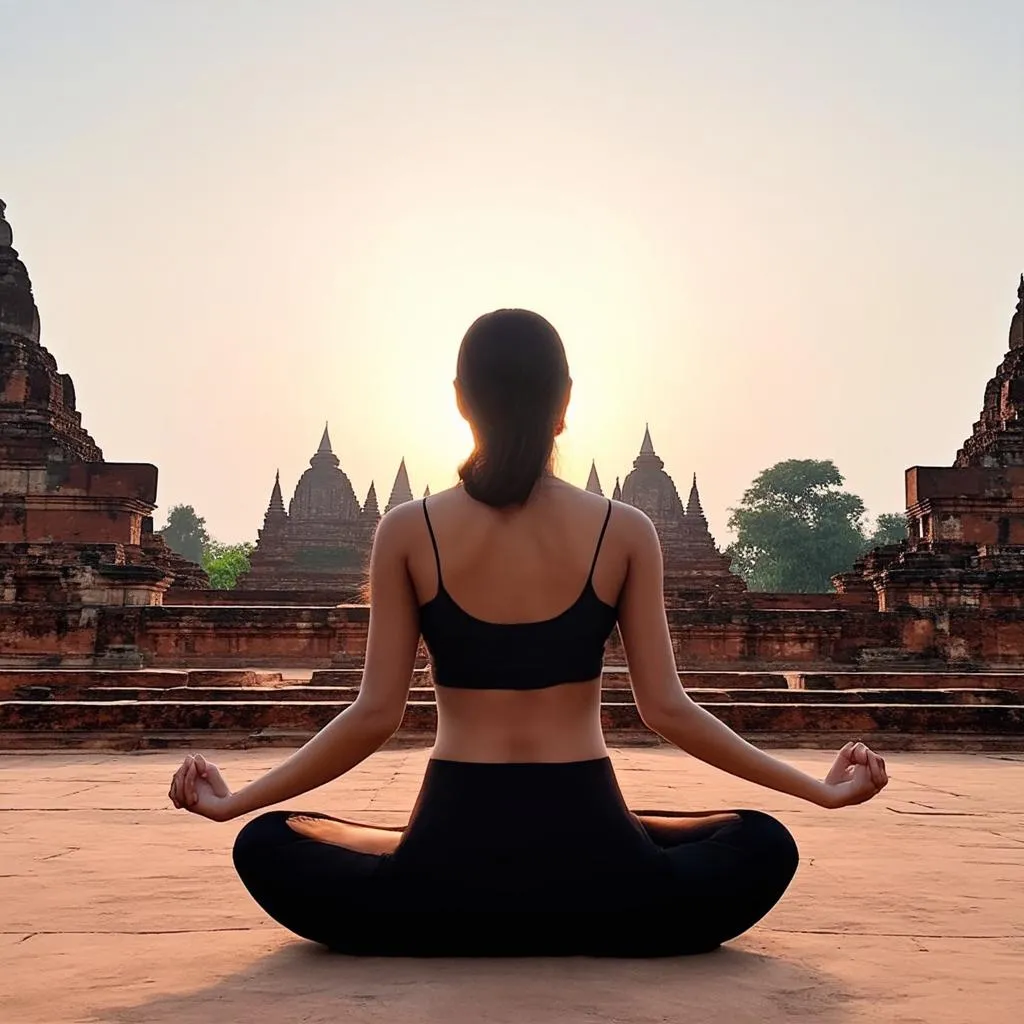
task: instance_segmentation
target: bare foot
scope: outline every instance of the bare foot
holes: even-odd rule
[[[715,812],[673,815],[637,812],[638,819],[651,838],[657,845],[665,847],[702,840],[710,837],[722,826],[738,820],[740,816],[733,812]]]
[[[396,830],[391,830],[365,825],[348,823],[297,814],[288,817],[287,824],[296,832],[306,838],[363,853],[374,854],[389,854],[393,852],[401,840],[403,832]]]

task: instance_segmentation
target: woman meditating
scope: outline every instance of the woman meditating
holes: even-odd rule
[[[352,770],[385,743],[402,721],[421,634],[430,653],[437,704],[437,738],[410,821],[403,829],[371,827],[312,812],[272,811],[247,822],[234,843],[234,866],[253,899],[277,922],[306,939],[353,954],[426,955],[576,954],[638,956],[703,953],[743,933],[768,913],[787,888],[799,863],[796,845],[783,824],[759,810],[632,812],[625,806],[603,739],[600,714],[603,647],[618,625],[638,710],[648,728],[691,755],[741,779],[833,809],[869,800],[888,783],[883,760],[859,742],[845,745],[824,780],[815,779],[753,747],[689,699],[679,681],[664,607],[662,557],[656,529],[642,512],[569,485],[550,471],[554,441],[563,428],[571,383],[562,341],[546,319],[524,310],[502,310],[477,319],[461,342],[455,385],[458,407],[473,430],[474,450],[460,469],[459,486],[388,512],[377,527],[370,563],[370,622],[362,684],[355,701],[295,754],[254,782],[233,793],[215,766],[200,755],[188,755],[170,783],[173,805],[219,822],[298,798]]]

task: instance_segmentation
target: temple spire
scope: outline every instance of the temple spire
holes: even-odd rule
[[[598,495],[603,496],[603,492],[596,468],[596,461],[592,460],[592,464],[586,486],[587,491]]]
[[[614,501],[621,501],[622,497],[621,486],[619,477],[616,477],[615,485],[613,490],[612,499]]]
[[[656,455],[654,448],[649,429],[649,424],[645,424],[645,432],[643,441],[640,450],[640,455]]]
[[[13,232],[11,227],[5,217],[6,203],[0,198],[0,249],[13,248]]]
[[[375,483],[371,481],[362,510],[362,514],[376,519],[380,517],[379,505],[375,487]]]
[[[280,482],[279,469],[275,475],[275,480],[267,512],[268,515],[275,514],[285,514],[285,509]]]
[[[39,314],[34,300],[30,278],[25,267],[13,246],[13,231],[5,216],[6,204],[0,199],[0,334],[9,334],[36,344],[40,338]]]
[[[1011,320],[1009,336],[1009,346],[1011,350],[1024,347],[1024,272],[1020,277],[1020,281],[1017,292],[1018,300],[1014,314]]]
[[[325,423],[323,434],[317,450],[310,461],[310,466],[315,468],[323,466],[325,464],[337,468],[340,464],[339,460],[333,451],[327,424]]]
[[[697,483],[696,473],[694,473],[684,516],[684,524],[690,543],[696,544],[710,552],[717,551],[717,546],[711,533],[707,519],[703,509]]]
[[[424,500],[425,499],[429,497],[431,493],[429,486],[428,484],[425,488],[423,496]]]
[[[691,487],[686,508],[686,514],[704,518],[704,514],[698,489],[696,473],[694,473]]]
[[[413,500],[411,488],[405,462],[403,456],[399,467],[387,506],[385,511],[388,512],[399,505]]]
[[[331,442],[329,435],[328,424],[325,422],[325,426],[318,450],[321,453],[333,453]]]
[[[288,514],[285,507],[280,482],[279,470],[275,475],[275,479],[267,509],[264,518],[263,528],[260,532],[261,536],[278,533],[287,527],[288,519]]]
[[[649,425],[645,425],[645,431],[639,454],[633,463],[634,469],[646,468],[660,470],[664,468],[664,461],[656,454],[650,434]]]

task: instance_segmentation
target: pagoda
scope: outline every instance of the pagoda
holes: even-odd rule
[[[930,608],[1024,608],[1024,273],[1017,289],[1017,305],[1011,319],[1007,352],[985,389],[981,415],[950,467],[912,467],[906,471],[905,485],[908,534],[906,542],[877,549],[858,561],[853,570],[834,579],[840,593],[874,593],[883,612],[903,607]]]
[[[208,588],[204,570],[173,553],[153,531],[151,515],[156,505],[157,471],[153,465],[105,462],[100,447],[83,427],[72,379],[58,370],[55,358],[41,344],[40,320],[28,273],[13,245],[13,232],[5,217],[6,205],[0,200],[0,603],[93,604],[135,605],[160,603],[167,587]]]
[[[694,473],[683,520],[683,534],[676,549],[675,565],[683,569],[669,576],[669,584],[677,603],[699,603],[705,594],[712,603],[731,602],[743,596],[746,591],[745,581],[731,570],[731,559],[720,551],[712,535],[703,509],[698,487],[696,474]]]
[[[615,498],[640,509],[653,521],[663,550],[666,599],[672,605],[683,606],[728,603],[741,599],[747,590],[744,581],[731,571],[731,560],[718,549],[709,529],[694,476],[687,503],[684,507],[673,479],[664,469],[664,461],[656,454],[648,426],[633,468],[620,485],[616,479]]]
[[[380,516],[375,486],[372,482],[365,502],[360,505],[352,485],[333,450],[329,430],[326,425],[319,445],[299,481],[286,511],[278,473],[275,480],[263,525],[250,561],[250,570],[238,581],[239,590],[330,591],[347,600],[356,600],[365,582],[366,569],[374,535]]]

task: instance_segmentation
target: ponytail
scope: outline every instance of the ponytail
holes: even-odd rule
[[[498,509],[524,504],[550,463],[557,423],[564,408],[569,380],[564,348],[556,331],[542,316],[522,310],[501,310],[477,319],[464,337],[458,360],[458,383],[475,438],[474,450],[458,470],[465,489],[471,498]]]
[[[468,494],[476,500],[496,508],[521,505],[527,501],[536,483],[548,468],[553,448],[553,424],[537,420],[530,423],[510,424],[494,430],[479,439],[473,451],[459,469],[459,475]]]

